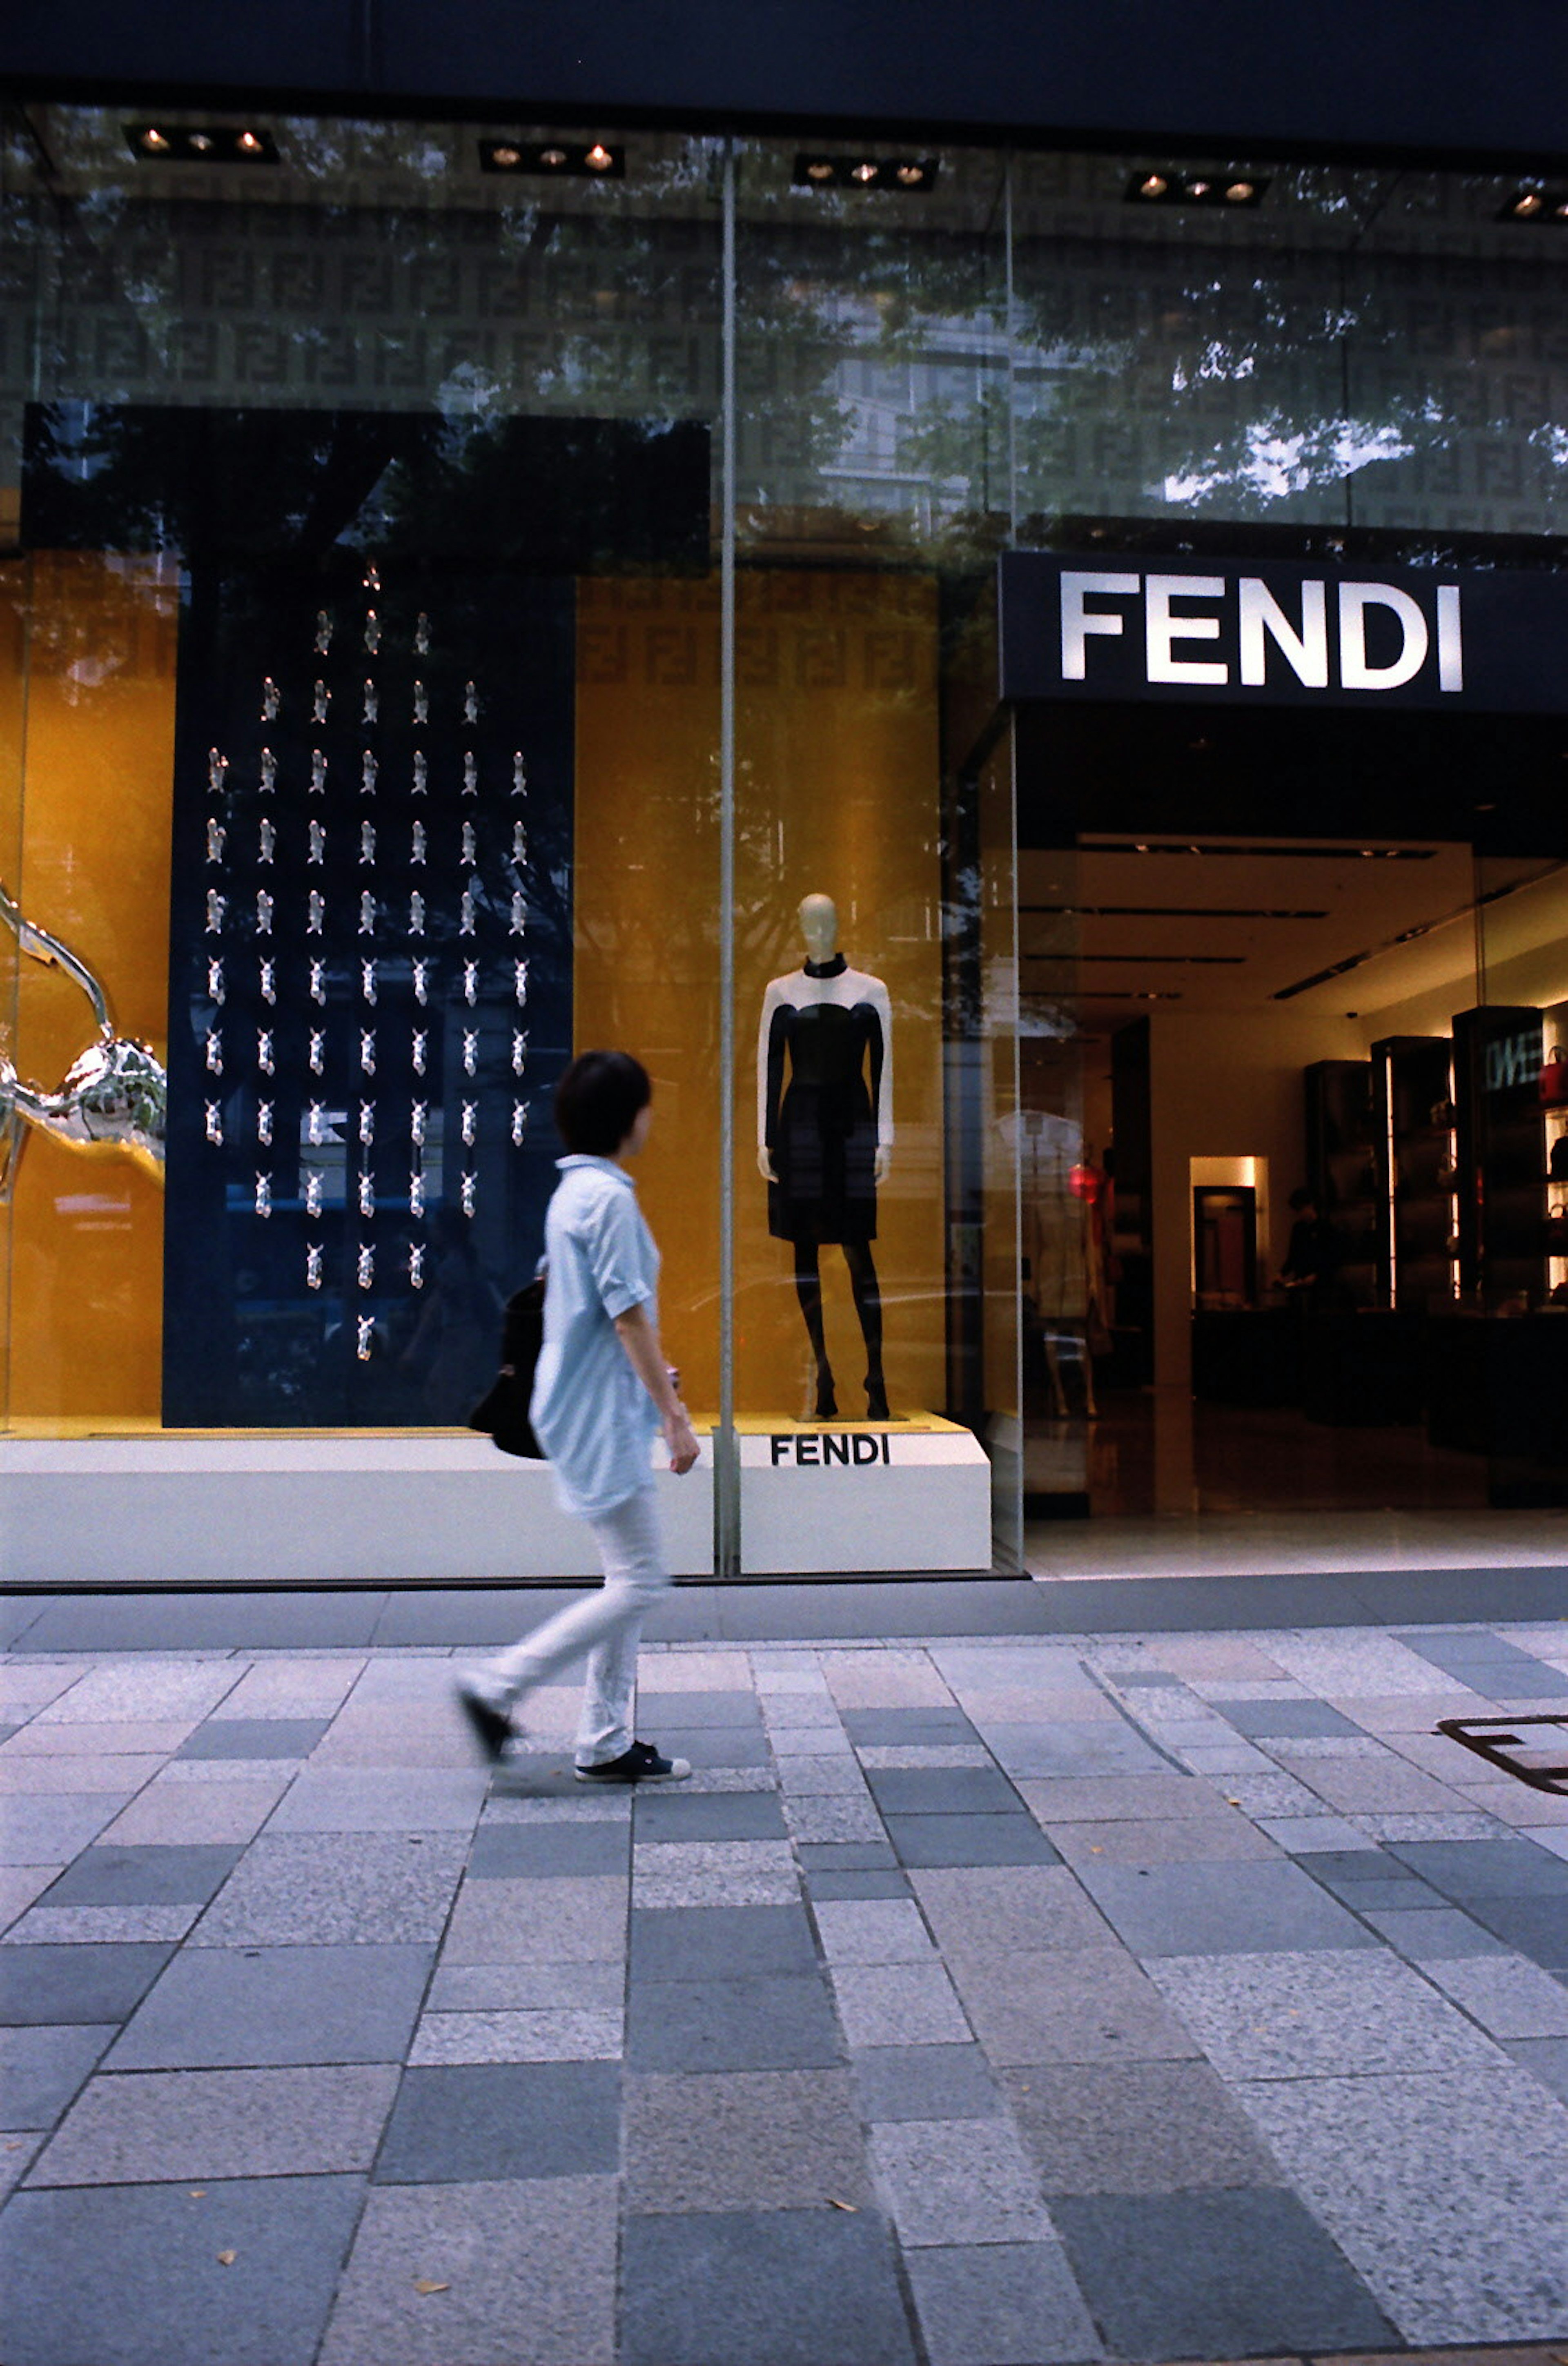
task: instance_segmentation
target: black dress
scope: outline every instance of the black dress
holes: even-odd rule
[[[886,1046],[883,1018],[874,1000],[776,1000],[765,1028],[764,1135],[777,1179],[769,1185],[769,1231],[776,1238],[821,1244],[865,1243],[876,1238],[875,1157],[879,1141],[878,1116]],[[827,978],[846,974],[840,955],[834,963],[809,967],[806,974]]]

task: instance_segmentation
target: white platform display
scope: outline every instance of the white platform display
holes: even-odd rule
[[[155,1436],[0,1440],[0,1586],[274,1585],[589,1578],[599,1574],[588,1529],[558,1510],[547,1467],[501,1455],[487,1439],[464,1434],[306,1436],[248,1433],[224,1436]],[[744,1572],[755,1577],[988,1569],[991,1556],[990,1465],[971,1432],[926,1416],[894,1425],[739,1425]],[[711,1578],[714,1539],[711,1441],[701,1432],[702,1461],[679,1480],[653,1458],[673,1574]]]
[[[928,1415],[903,1424],[825,1425],[739,1424],[743,1566],[755,1576],[989,1570],[993,1552],[990,1462],[974,1433]]]
[[[230,1438],[139,1437],[0,1441],[0,1583],[71,1586],[158,1583],[267,1585],[423,1580],[477,1583],[511,1577],[574,1578],[599,1574],[589,1531],[558,1511],[547,1467],[502,1455],[486,1438],[468,1435],[294,1437],[249,1434]],[[701,1463],[679,1480],[663,1469],[657,1478],[674,1574],[708,1577],[714,1561],[711,1454],[705,1440]]]

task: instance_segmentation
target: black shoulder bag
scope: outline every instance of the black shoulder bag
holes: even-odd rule
[[[543,1340],[546,1280],[542,1275],[515,1292],[506,1303],[501,1372],[490,1390],[468,1415],[468,1426],[490,1436],[500,1450],[526,1459],[547,1459],[532,1428],[529,1411],[536,1369]]]

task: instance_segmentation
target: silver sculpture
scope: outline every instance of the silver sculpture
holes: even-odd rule
[[[319,1076],[324,1074],[324,1030],[309,1030],[308,1063],[312,1074]]]
[[[519,1077],[525,1072],[529,1036],[527,1031],[513,1030],[512,1042],[512,1072]]]
[[[306,1135],[307,1142],[313,1146],[319,1146],[326,1141],[326,1126],[324,1106],[321,1101],[312,1099],[309,1102]],[[320,1177],[316,1176],[315,1179],[319,1195]]]
[[[270,820],[264,817],[259,823],[258,842],[258,859],[261,863],[269,864],[274,862],[276,835],[276,828]]]
[[[305,1211],[308,1217],[318,1218],[321,1215],[323,1176],[320,1170],[309,1170],[304,1177],[304,1196]],[[311,1287],[320,1286],[312,1282]]]
[[[425,1250],[422,1244],[412,1244],[409,1252],[409,1277],[412,1287],[416,1290],[423,1289],[424,1280],[423,1267]]]
[[[361,794],[373,795],[376,790],[378,770],[378,760],[372,749],[365,749],[362,755]]]
[[[321,1271],[322,1251],[321,1245],[312,1244],[307,1246],[306,1256],[306,1279],[308,1290],[318,1290],[322,1287],[322,1275]]]
[[[261,1218],[269,1218],[272,1212],[271,1180],[265,1173],[258,1171],[255,1177],[254,1213]]]
[[[257,1029],[257,1064],[262,1074],[270,1076],[275,1074],[274,1040],[272,1031],[265,1029]]]
[[[459,1189],[461,1212],[464,1217],[472,1219],[476,1212],[477,1176],[471,1173],[465,1173],[461,1176]]]
[[[411,862],[415,865],[423,865],[426,862],[427,842],[427,834],[423,824],[416,820],[412,825]]]
[[[273,896],[266,889],[258,889],[256,903],[256,926],[258,934],[268,935],[272,934],[272,926],[275,905]]]
[[[509,934],[523,935],[526,933],[527,906],[526,899],[521,891],[515,891],[511,897]]]
[[[320,1006],[324,1007],[326,1000],[324,963],[321,959],[310,958],[309,965],[309,991],[310,998]]]
[[[277,718],[280,709],[280,695],[277,684],[270,676],[264,678],[262,713],[262,720],[273,721]]]
[[[524,1100],[513,1101],[513,1110],[511,1139],[513,1146],[522,1147],[525,1142],[527,1129],[527,1105]]]
[[[477,1102],[465,1099],[461,1105],[460,1132],[462,1144],[468,1148],[473,1146],[477,1137]]]
[[[465,721],[471,725],[477,723],[479,716],[479,707],[476,682],[470,678],[465,685],[463,715]]]
[[[311,719],[318,724],[325,724],[328,718],[328,711],[332,693],[324,680],[318,679],[314,685]]]
[[[466,961],[463,965],[464,980],[464,1000],[472,1008],[477,1004],[479,984],[477,962]]]
[[[208,963],[208,997],[216,1005],[221,1007],[225,999],[224,971],[222,958],[210,958]]]
[[[210,933],[221,933],[227,907],[227,899],[215,889],[209,889],[206,897],[206,932]]]
[[[374,935],[376,922],[375,896],[368,891],[362,893],[359,901],[359,934]]]
[[[361,960],[361,987],[363,999],[371,1007],[375,1007],[378,1001],[378,974],[376,962],[372,960]]]
[[[359,1105],[357,1132],[360,1144],[367,1148],[373,1144],[375,1126],[374,1103],[363,1100]]]
[[[477,760],[472,750],[465,751],[463,768],[463,794],[470,795],[477,795],[479,788]]]
[[[470,889],[465,889],[460,897],[458,932],[460,936],[473,936],[477,934],[477,909],[474,896]]]
[[[421,958],[412,963],[412,984],[416,1001],[421,1008],[426,1007],[428,999],[428,963]],[[415,898],[412,901],[420,904],[417,929],[411,915],[411,933],[423,933],[423,899]]]
[[[512,794],[518,796],[526,795],[527,773],[525,760],[521,750],[514,752],[513,762],[513,780]]]
[[[357,1317],[356,1329],[357,1343],[356,1351],[358,1360],[366,1362],[371,1360],[375,1325],[373,1316],[361,1314]]]
[[[415,680],[412,691],[412,718],[417,725],[425,725],[428,721],[428,697],[423,681]]]
[[[205,1101],[205,1137],[208,1143],[221,1147],[224,1139],[220,1101]]]
[[[474,827],[471,821],[465,820],[462,825],[461,833],[460,861],[462,864],[471,866],[477,862],[477,839]]]
[[[229,767],[228,760],[221,754],[218,748],[214,747],[209,749],[208,763],[209,792],[218,798],[223,794],[226,784],[226,776]]]
[[[205,1064],[209,1073],[220,1076],[223,1072],[222,1042],[221,1031],[215,1026],[209,1029],[205,1041]]]
[[[323,897],[319,891],[312,889],[309,894],[307,910],[307,933],[321,935],[323,931],[325,906]]]
[[[368,819],[361,823],[359,860],[361,863],[373,864],[376,859],[376,826]]]
[[[479,1037],[479,1030],[463,1029],[462,1063],[465,1074],[471,1077],[476,1075]]]
[[[526,1005],[529,966],[527,959],[514,960],[514,989],[516,1002],[520,1008]]]
[[[311,754],[310,791],[314,794],[324,794],[327,765],[327,759],[323,751],[319,749],[313,749]]]
[[[208,817],[206,828],[207,859],[209,863],[222,863],[227,832],[225,827],[214,817]]]
[[[413,644],[415,651],[420,654],[427,654],[431,646],[428,615],[422,611],[417,617]]]
[[[330,649],[333,633],[333,620],[329,610],[319,610],[316,624],[315,652],[325,655]]]
[[[372,1077],[376,1072],[376,1037],[374,1030],[360,1030],[360,1065],[363,1074]]]
[[[274,1104],[269,1101],[259,1101],[257,1107],[257,1136],[262,1146],[271,1147],[273,1143],[273,1119]]]
[[[415,751],[412,760],[412,794],[422,795],[427,793],[428,766],[426,756],[421,751]]]
[[[367,725],[378,721],[378,694],[377,686],[372,680],[367,679],[364,685],[362,714],[362,722]]]
[[[382,624],[376,611],[371,609],[367,615],[364,633],[364,647],[370,655],[377,655],[381,648],[382,633]]]
[[[270,748],[265,746],[260,751],[259,762],[260,770],[260,788],[263,793],[275,792],[276,773],[276,759]]]
[[[512,852],[512,859],[514,863],[521,865],[525,863],[527,859],[527,844],[525,826],[519,820],[513,825]]]
[[[263,1000],[270,1007],[275,1006],[276,1001],[276,964],[271,959],[265,959],[260,962],[259,986]]]
[[[413,1072],[422,1077],[426,1072],[427,1030],[413,1031],[412,1043],[412,1064]]]
[[[362,1171],[358,1177],[358,1206],[361,1217],[369,1218],[374,1217],[375,1208],[373,1177],[368,1172]]]
[[[424,1181],[423,1171],[415,1169],[410,1175],[409,1206],[411,1214],[418,1219],[425,1213]]]
[[[307,861],[311,864],[324,863],[325,832],[322,823],[313,818],[309,822],[309,839]]]
[[[368,1245],[361,1245],[357,1251],[356,1265],[357,1282],[360,1289],[367,1290],[373,1287],[374,1276],[374,1250]]]

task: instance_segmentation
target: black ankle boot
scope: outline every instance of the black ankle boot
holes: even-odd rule
[[[889,1420],[890,1414],[885,1382],[880,1375],[868,1375],[865,1383],[867,1394],[867,1418],[871,1420]]]
[[[838,1414],[838,1411],[833,1378],[829,1369],[824,1365],[818,1370],[814,1417],[818,1420],[834,1419]]]

